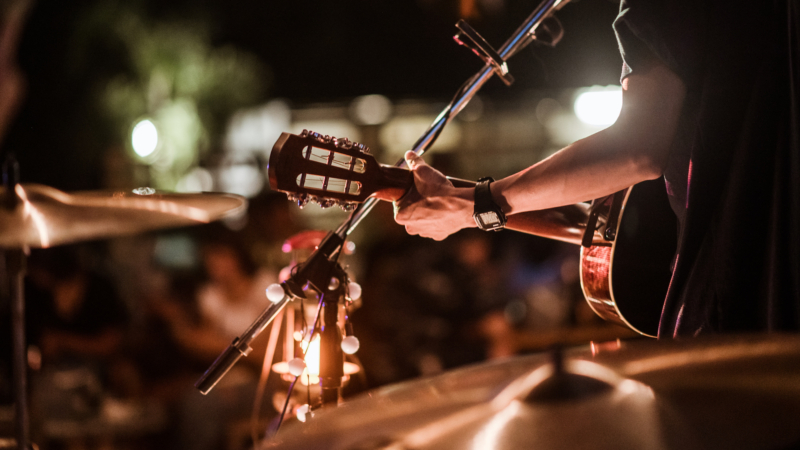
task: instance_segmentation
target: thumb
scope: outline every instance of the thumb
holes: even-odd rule
[[[405,156],[405,160],[410,169],[413,170],[418,166],[425,164],[424,160],[418,155],[412,151],[407,151],[404,156]]]

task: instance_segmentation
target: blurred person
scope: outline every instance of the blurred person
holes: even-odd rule
[[[89,439],[113,441],[115,432],[100,429],[96,424],[113,422],[111,407],[120,413],[133,411],[126,402],[141,395],[141,380],[137,369],[126,352],[126,339],[130,314],[111,279],[88,263],[90,254],[87,246],[62,246],[49,249],[31,251],[26,282],[27,322],[30,366],[38,370],[31,379],[33,422],[41,425],[43,442],[60,440],[69,448],[77,448],[86,444]],[[60,423],[69,425],[73,429],[68,433],[55,431],[47,424]]]
[[[101,366],[122,355],[124,337],[129,317],[129,313],[110,279],[97,271],[86,269],[79,256],[80,248],[75,246],[63,246],[55,248],[33,251],[29,261],[26,295],[28,311],[30,342],[40,350],[42,367],[64,364],[84,363]]]
[[[201,246],[202,261],[206,279],[197,289],[193,312],[175,301],[158,302],[156,312],[166,320],[170,332],[180,349],[193,359],[207,368],[228,346],[236,336],[240,335],[270,304],[265,294],[266,287],[277,281],[277,273],[255,266],[239,235],[215,223],[204,230]],[[204,397],[195,387],[187,386],[179,400],[176,432],[174,445],[181,448],[212,449],[223,447],[234,424],[249,417],[256,392],[257,376],[265,350],[267,332],[263,334],[251,344],[254,349],[249,358],[244,358],[225,375],[214,389]]]
[[[483,319],[504,308],[508,296],[501,266],[490,253],[490,236],[468,231],[457,235],[453,241],[441,245],[440,251],[431,251],[430,245],[416,238],[401,235],[377,241],[370,251],[365,265],[368,269],[363,281],[365,297],[362,308],[353,313],[353,323],[362,345],[358,353],[372,387],[415,377],[435,374],[447,369],[485,360],[487,355],[502,356],[509,354],[508,349],[489,347],[490,341],[480,333]]]

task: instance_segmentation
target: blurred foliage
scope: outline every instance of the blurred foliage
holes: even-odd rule
[[[268,68],[253,55],[231,46],[218,46],[213,44],[208,22],[197,18],[193,19],[153,20],[144,12],[141,3],[112,1],[97,3],[80,18],[71,48],[70,60],[79,67],[97,58],[98,47],[119,59],[119,70],[114,70],[97,87],[96,97],[100,107],[108,116],[115,136],[130,149],[130,133],[136,121],[149,117],[159,129],[159,145],[157,150],[146,162],[150,164],[150,183],[159,188],[173,189],[180,178],[196,165],[201,158],[219,150],[228,119],[237,110],[263,101],[270,78]]]

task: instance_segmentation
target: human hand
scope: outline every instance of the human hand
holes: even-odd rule
[[[441,240],[462,229],[476,226],[472,216],[473,211],[474,188],[457,188],[440,172],[430,166],[419,156],[410,151],[405,154],[406,161],[414,176],[414,186],[399,200],[394,203],[395,220],[400,224],[405,226],[406,231],[410,234]]]

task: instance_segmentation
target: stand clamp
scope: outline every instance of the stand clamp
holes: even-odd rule
[[[459,44],[469,48],[488,65],[490,65],[497,76],[509,87],[514,81],[513,76],[509,73],[507,63],[492,46],[465,21],[462,19],[455,25],[460,31],[452,38]]]

